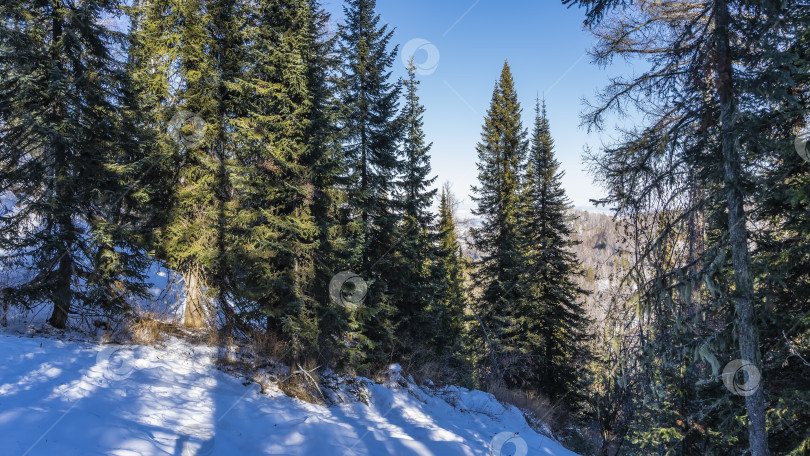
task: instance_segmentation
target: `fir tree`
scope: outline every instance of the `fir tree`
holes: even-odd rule
[[[562,184],[563,173],[555,156],[545,104],[541,107],[538,99],[530,150],[528,155],[527,170],[523,183],[521,211],[523,252],[525,274],[522,289],[526,291],[516,323],[521,327],[522,336],[516,343],[520,352],[536,356],[530,364],[529,375],[522,380],[524,387],[542,390],[550,399],[557,400],[566,397],[570,405],[576,402],[577,380],[577,366],[584,358],[584,339],[587,321],[582,307],[584,291],[573,281],[581,271],[580,264],[570,248],[577,244],[573,239],[572,220],[569,214],[571,206]]]
[[[454,213],[456,204],[448,183],[442,187],[439,209],[437,267],[438,272],[437,277],[439,291],[437,306],[441,316],[437,320],[441,321],[441,329],[437,332],[441,335],[436,347],[451,347],[460,340],[463,328],[464,314],[467,304],[467,297],[465,285],[466,263],[456,229],[456,225]]]
[[[332,301],[329,290],[331,280],[338,272],[351,269],[347,256],[347,225],[342,223],[341,210],[345,200],[346,164],[343,158],[337,124],[339,102],[336,98],[335,73],[339,65],[339,57],[334,53],[337,37],[328,34],[329,15],[315,1],[309,1],[313,17],[310,26],[313,43],[313,53],[310,59],[308,82],[312,98],[311,118],[309,138],[309,160],[312,164],[311,175],[313,194],[310,207],[316,229],[313,256],[313,277],[308,295],[314,298],[319,329],[319,340],[318,345],[321,362],[328,366],[334,366],[340,361],[345,350],[344,335],[351,330],[351,315],[348,308]]]
[[[481,226],[472,230],[473,244],[482,254],[473,273],[473,279],[481,289],[480,317],[492,340],[497,364],[492,372],[498,380],[510,371],[511,365],[520,363],[515,359],[523,356],[515,352],[514,340],[521,337],[514,320],[519,316],[517,305],[522,296],[521,278],[523,264],[519,233],[520,229],[518,196],[520,174],[527,150],[526,133],[520,118],[521,111],[509,65],[505,62],[500,78],[495,87],[490,107],[485,118],[481,141],[477,144],[479,185],[472,188],[476,196],[472,198],[478,205],[472,214],[481,217]]]
[[[417,81],[412,56],[408,68],[408,78],[405,82],[405,104],[402,114],[404,131],[403,142],[404,159],[402,163],[401,180],[398,184],[396,200],[403,217],[401,229],[402,234],[396,246],[399,274],[388,278],[390,291],[397,306],[396,318],[399,342],[412,352],[419,345],[430,346],[436,343],[435,338],[439,335],[438,328],[433,331],[425,331],[434,321],[428,310],[435,308],[436,290],[430,272],[435,254],[434,217],[430,209],[437,190],[429,188],[437,178],[431,177],[430,154],[431,144],[426,142],[423,126],[424,107],[420,103],[417,91],[419,81]]]
[[[315,227],[309,208],[313,194],[310,176],[312,155],[310,149],[312,94],[309,80],[311,60],[315,49],[310,5],[304,0],[262,0],[248,14],[247,32],[251,37],[240,53],[249,64],[242,70],[234,84],[234,111],[228,127],[233,130],[235,163],[232,169],[235,197],[228,214],[229,266],[233,271],[233,294],[244,310],[264,318],[266,330],[289,340],[289,354],[299,356],[306,349],[313,349],[317,342],[317,326],[311,299],[305,294],[312,279],[312,250]]]
[[[375,12],[376,0],[349,0],[344,8],[347,23],[341,28],[338,48],[342,59],[338,89],[340,105],[339,122],[342,132],[343,153],[349,175],[346,185],[348,211],[343,219],[349,228],[349,258],[357,272],[368,282],[369,290],[364,304],[356,311],[354,327],[361,330],[350,334],[353,357],[352,363],[360,363],[369,354],[381,355],[392,341],[393,331],[391,320],[393,309],[387,283],[392,276],[395,259],[391,254],[399,235],[399,217],[392,199],[394,195],[394,184],[399,168],[398,150],[402,128],[397,113],[400,85],[391,81],[390,69],[398,49],[389,50],[388,45],[393,33],[385,26],[379,27],[380,18]]]
[[[472,360],[474,351],[478,349],[470,339],[467,329],[468,324],[466,315],[468,304],[466,281],[467,265],[457,233],[454,212],[457,203],[447,182],[442,188],[439,207],[438,240],[436,251],[436,259],[432,266],[432,276],[436,290],[436,296],[433,305],[425,310],[429,321],[429,334],[434,334],[435,354],[457,373],[456,381],[469,386],[473,381]]]
[[[413,231],[420,231],[416,235],[421,236],[432,227],[434,216],[429,209],[438,190],[429,188],[435,181],[436,177],[429,177],[431,172],[430,159],[430,152],[432,144],[426,142],[423,117],[425,109],[420,103],[417,91],[419,82],[416,78],[416,67],[411,56],[408,68],[408,78],[405,82],[406,102],[402,117],[404,129],[403,145],[404,155],[398,199],[404,216],[407,220],[406,225],[410,224],[417,228]]]
[[[141,271],[145,262],[137,246],[132,243],[119,214],[138,154],[135,137],[127,130],[126,92],[128,88],[123,63],[114,57],[114,51],[125,49],[123,37],[101,23],[104,16],[116,17],[121,14],[121,5],[114,1],[89,1],[68,5],[60,1],[36,2],[3,2],[0,8],[0,109],[0,193],[4,206],[0,215],[0,246],[3,267],[21,272],[14,288],[4,290],[5,299],[27,306],[50,301],[55,306],[48,323],[58,328],[64,328],[77,307],[120,312],[131,295],[143,293]]]
[[[163,209],[155,235],[157,257],[183,276],[186,291],[185,308],[185,323],[190,326],[205,326],[211,324],[217,310],[228,310],[227,306],[217,306],[216,302],[224,302],[230,275],[227,259],[227,212],[232,193],[230,170],[238,143],[233,140],[229,121],[234,117],[238,100],[233,82],[239,77],[242,46],[241,33],[245,16],[238,2],[228,0],[214,1],[199,0],[188,2],[146,2],[140,6],[133,36],[134,77],[154,136],[152,147],[156,162],[168,168],[162,173],[168,177],[160,204]]]

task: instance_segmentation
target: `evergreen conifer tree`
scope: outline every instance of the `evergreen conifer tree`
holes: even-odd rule
[[[432,266],[432,275],[436,292],[435,301],[426,313],[430,321],[430,333],[435,335],[435,352],[439,358],[457,373],[456,381],[469,387],[473,380],[473,354],[478,348],[472,340],[478,340],[469,334],[467,314],[468,302],[466,282],[467,264],[456,229],[455,212],[456,201],[447,182],[441,189],[438,219],[438,241],[436,249],[436,259]],[[476,335],[480,330],[477,324],[473,326]]]
[[[779,276],[787,271],[771,261],[782,256],[790,241],[770,242],[791,215],[778,216],[770,210],[780,206],[771,199],[766,210],[759,203],[769,197],[790,199],[803,192],[801,172],[789,178],[792,160],[784,155],[797,129],[806,122],[806,77],[796,70],[807,63],[806,52],[798,50],[808,22],[804,2],[771,2],[710,0],[686,5],[661,2],[635,2],[631,14],[594,15],[599,42],[593,55],[603,64],[618,56],[642,56],[653,65],[649,72],[631,80],[616,80],[602,95],[602,102],[585,116],[588,123],[599,128],[608,109],[626,110],[625,102],[653,115],[645,125],[628,133],[594,162],[594,167],[609,189],[609,201],[634,222],[636,239],[644,239],[632,274],[638,285],[639,324],[644,324],[642,388],[656,400],[645,402],[634,424],[634,443],[644,452],[678,447],[682,453],[745,452],[758,456],[768,455],[777,444],[784,450],[796,449],[797,439],[781,434],[776,445],[769,437],[770,416],[784,414],[795,391],[789,382],[782,383],[784,350],[775,350],[776,338],[801,340],[800,334],[779,334],[771,309],[779,299]],[[718,378],[724,364],[739,358],[764,375],[745,397],[728,397],[735,392],[705,378]],[[606,0],[575,2],[609,9],[629,2]],[[806,416],[788,413],[795,422],[806,422]],[[614,47],[618,36],[629,46]],[[783,309],[797,309],[794,301]],[[699,424],[683,419],[697,417]]]
[[[53,327],[64,328],[70,315],[83,308],[121,311],[130,296],[143,293],[142,271],[145,262],[118,215],[138,156],[135,136],[127,130],[126,94],[128,87],[123,61],[115,59],[114,50],[126,50],[124,38],[101,21],[104,16],[117,17],[122,13],[120,2],[92,0],[70,5],[60,1],[33,2],[29,1],[5,2],[0,5],[0,163],[0,196],[3,206],[0,210],[0,247],[3,268],[19,272],[15,286],[5,290],[3,299],[26,306],[53,302],[53,311],[48,321]]]
[[[306,295],[313,272],[311,253],[316,228],[309,211],[314,191],[311,182],[312,155],[310,148],[313,96],[311,92],[310,67],[316,45],[312,23],[315,16],[306,0],[261,0],[249,11],[246,29],[251,39],[243,44],[244,68],[233,83],[235,107],[228,127],[233,130],[234,164],[231,170],[235,196],[228,212],[229,266],[233,273],[233,294],[243,309],[264,319],[267,330],[288,340],[289,354],[299,356],[317,344],[317,325],[313,301]]]
[[[430,155],[431,144],[426,142],[423,126],[424,107],[420,103],[417,91],[418,82],[415,72],[416,68],[411,57],[408,68],[408,78],[404,83],[405,101],[402,116],[404,130],[403,141],[403,158],[401,176],[395,197],[402,215],[401,236],[396,246],[399,274],[388,278],[390,292],[397,306],[396,321],[398,342],[412,352],[418,346],[430,347],[435,344],[439,328],[428,330],[436,321],[428,310],[435,308],[436,288],[430,271],[435,258],[435,246],[434,215],[429,211],[437,190],[430,188],[436,178],[431,176]]]
[[[447,183],[442,188],[439,209],[437,267],[438,272],[437,277],[439,292],[439,297],[437,305],[441,312],[441,328],[438,332],[441,336],[437,345],[440,350],[444,347],[451,347],[460,340],[463,329],[464,315],[467,304],[467,298],[465,283],[466,264],[456,229],[454,201],[453,195]]]
[[[520,363],[521,354],[516,352],[515,340],[521,337],[520,331],[515,323],[518,313],[518,302],[522,299],[521,276],[523,272],[522,247],[519,240],[520,229],[519,194],[521,173],[527,150],[526,132],[521,121],[521,111],[509,65],[505,63],[499,80],[496,84],[485,120],[481,140],[477,145],[479,186],[473,187],[474,197],[477,207],[472,214],[481,217],[481,226],[472,230],[473,244],[482,254],[473,273],[473,280],[481,289],[479,311],[482,323],[489,333],[495,351],[494,355],[497,365],[492,367],[497,381],[512,374],[511,367]]]
[[[335,75],[339,65],[339,56],[334,53],[337,37],[329,34],[328,25],[330,17],[315,0],[309,0],[313,18],[310,25],[313,42],[313,51],[310,60],[308,81],[312,98],[310,132],[308,136],[313,194],[310,207],[316,230],[314,239],[313,258],[313,279],[308,293],[315,301],[319,332],[318,348],[322,364],[333,367],[341,361],[345,351],[344,335],[351,331],[352,315],[346,307],[333,301],[330,295],[330,283],[336,274],[351,268],[346,247],[349,225],[342,223],[341,209],[345,204],[346,163],[342,154],[337,120],[340,107],[336,92]]]
[[[538,101],[526,172],[523,181],[521,212],[524,272],[522,289],[526,292],[520,303],[520,311],[515,320],[522,330],[522,336],[517,342],[520,351],[531,357],[529,375],[522,380],[524,387],[542,391],[554,401],[567,397],[570,404],[575,403],[577,384],[577,361],[583,361],[585,348],[583,343],[587,323],[582,306],[584,292],[575,282],[575,276],[582,272],[579,262],[570,249],[578,242],[573,240],[572,221],[569,211],[571,206],[562,184],[563,173],[554,153],[554,145],[545,106]]]
[[[230,168],[234,166],[235,148],[240,146],[229,121],[236,117],[239,102],[237,80],[240,74],[244,48],[241,34],[246,16],[241,3],[230,0],[197,0],[188,2],[145,2],[139,6],[133,34],[134,76],[154,139],[151,148],[156,157],[152,160],[165,167],[165,191],[160,192],[163,200],[154,202],[163,209],[155,236],[157,257],[183,276],[185,288],[185,325],[198,327],[210,325],[218,312],[229,308],[217,304],[225,301],[230,279],[228,256],[228,212],[233,194]]]
[[[394,203],[394,183],[400,167],[398,152],[402,128],[397,112],[400,87],[399,82],[391,82],[390,69],[398,49],[389,50],[388,45],[393,33],[387,26],[379,26],[380,19],[375,10],[376,0],[349,0],[344,8],[346,23],[341,29],[338,48],[342,61],[337,87],[340,106],[338,121],[342,131],[343,154],[348,172],[345,221],[349,229],[347,234],[350,263],[368,284],[368,293],[363,304],[355,312],[352,332],[348,343],[352,348],[351,364],[360,365],[370,355],[380,359],[393,341],[393,326],[391,320],[394,310],[387,282],[393,276],[396,260],[392,253],[399,236],[400,218]]]

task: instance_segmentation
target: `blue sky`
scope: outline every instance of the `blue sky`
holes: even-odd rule
[[[583,97],[592,97],[595,91],[607,84],[609,75],[590,63],[590,58],[584,54],[593,45],[593,37],[582,25],[584,10],[566,7],[556,0],[377,0],[377,10],[383,20],[396,29],[392,45],[416,47],[415,60],[421,71],[420,97],[426,108],[425,129],[428,139],[433,142],[432,165],[439,183],[450,181],[457,196],[463,201],[462,212],[466,215],[471,205],[470,188],[477,180],[475,144],[479,141],[484,115],[488,107],[494,85],[506,59],[511,66],[524,114],[524,126],[531,126],[534,114],[534,101],[538,93],[545,96],[558,158],[565,172],[564,185],[575,206],[591,209],[590,199],[600,197],[603,193],[585,169],[582,157],[586,144],[597,150],[601,142],[598,134],[588,134],[580,124]],[[342,1],[326,0],[324,7],[331,12],[336,23],[342,21]],[[393,70],[395,76],[404,76],[404,66],[398,57]],[[611,75],[619,74],[620,68],[610,68]]]

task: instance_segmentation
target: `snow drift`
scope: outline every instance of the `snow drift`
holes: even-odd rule
[[[236,378],[215,368],[216,348],[196,346],[175,338],[164,347],[106,345],[8,332],[0,333],[0,429],[3,455],[317,455],[526,455],[574,455],[552,440],[533,431],[516,408],[500,404],[489,394],[452,387],[431,391],[419,388],[393,368],[384,386],[362,378],[368,401],[347,400],[332,406],[318,406],[287,397],[273,386],[261,394],[259,385]]]

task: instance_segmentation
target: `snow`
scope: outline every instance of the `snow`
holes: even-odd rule
[[[316,455],[464,455],[574,455],[549,438],[532,431],[517,408],[502,405],[487,393],[452,387],[436,390],[419,388],[394,364],[382,385],[358,378],[365,387],[369,404],[350,398],[343,378],[331,376],[344,386],[330,393],[339,402],[332,406],[315,405],[288,397],[272,386],[262,394],[259,386],[218,370],[214,364],[215,348],[193,345],[184,340],[172,339],[162,347],[127,345],[98,345],[79,340],[6,330],[0,337],[0,453],[11,455]]]

